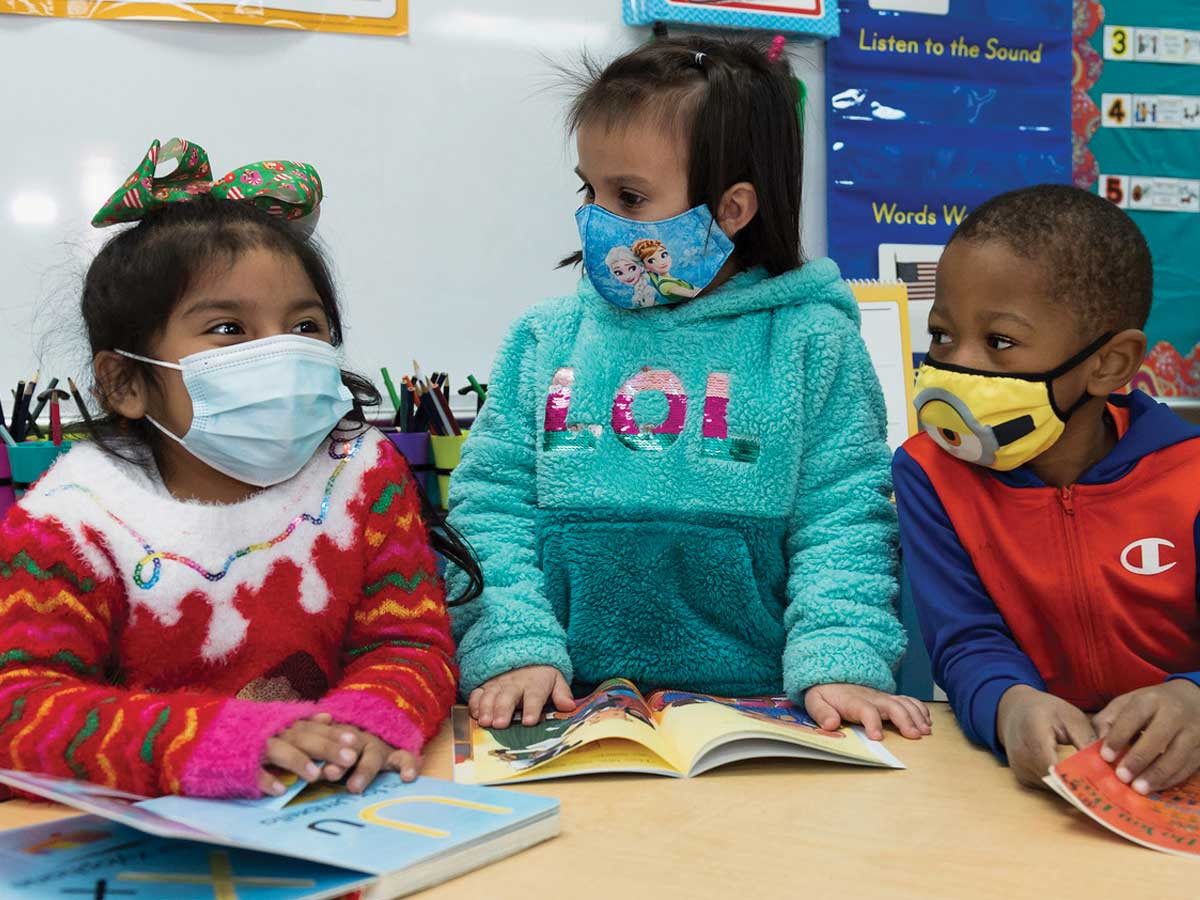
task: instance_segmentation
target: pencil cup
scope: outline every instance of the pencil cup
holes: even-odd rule
[[[430,493],[433,487],[434,465],[431,457],[430,436],[428,432],[403,432],[384,430],[387,436],[405,458],[410,470],[432,502],[436,502],[436,498]]]
[[[437,478],[438,491],[442,508],[448,511],[449,503],[449,487],[451,474],[459,463],[463,444],[467,437],[468,431],[460,435],[451,435],[445,436],[431,435],[430,439]]]
[[[21,443],[16,447],[8,447],[8,458],[11,470],[12,486],[18,498],[50,468],[58,457],[70,449],[73,443],[65,441],[58,447],[47,441]]]
[[[12,486],[11,468],[9,460],[7,445],[0,443],[0,521],[2,521],[9,508],[15,503],[15,493]]]

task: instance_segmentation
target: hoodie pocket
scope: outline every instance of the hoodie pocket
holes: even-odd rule
[[[594,683],[619,674],[648,684],[730,692],[753,689],[759,691],[779,681],[784,634],[780,619],[765,608],[747,540],[735,529],[662,522],[625,522],[617,523],[557,523],[543,539],[543,567],[547,589],[566,630],[576,677],[582,683]]]

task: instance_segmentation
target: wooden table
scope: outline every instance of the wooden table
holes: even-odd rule
[[[563,833],[557,839],[426,892],[426,900],[533,898],[606,898],[628,900],[683,898],[901,900],[930,897],[961,900],[1193,900],[1200,897],[1200,862],[1149,851],[1113,836],[1050,794],[1019,789],[1009,771],[966,742],[946,705],[934,704],[934,736],[911,743],[890,732],[886,743],[909,767],[907,771],[865,770],[848,766],[781,761],[741,763],[688,781],[647,776],[610,776],[532,783],[518,789],[561,799]],[[0,804],[0,829],[63,815],[63,809],[14,801]],[[430,747],[426,774],[449,778],[449,733],[445,730]]]

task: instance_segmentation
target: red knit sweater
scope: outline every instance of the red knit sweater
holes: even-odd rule
[[[254,796],[267,741],[293,723],[321,712],[377,735],[395,747],[416,752],[438,728],[453,701],[457,676],[443,593],[407,467],[390,442],[372,430],[349,442],[326,444],[298,475],[241,503],[225,506],[178,502],[156,479],[85,444],[68,453],[10,513],[0,529],[0,766],[71,776],[142,794],[181,793],[202,796]]]

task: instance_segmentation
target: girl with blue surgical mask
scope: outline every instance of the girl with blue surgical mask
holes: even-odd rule
[[[831,260],[803,261],[800,246],[802,147],[797,88],[786,58],[751,39],[695,36],[654,41],[602,67],[588,64],[568,119],[577,141],[582,204],[576,215],[583,275],[575,294],[535,307],[516,324],[500,351],[489,394],[451,485],[451,520],[476,549],[486,583],[480,600],[454,613],[463,692],[481,726],[535,723],[548,702],[564,712],[581,692],[612,676],[629,677],[645,689],[674,688],[731,696],[786,694],[826,729],[857,721],[876,739],[888,719],[909,739],[930,733],[929,713],[919,701],[890,694],[905,635],[895,613],[897,537],[882,394],[861,338],[856,301]],[[655,290],[650,306],[640,299],[635,268],[610,265],[626,258],[630,249]]]
[[[429,507],[390,441],[364,424],[363,407],[379,401],[371,383],[340,368],[342,319],[327,265],[309,236],[323,189],[316,170],[302,163],[270,161],[245,166],[214,182],[203,149],[175,139],[152,149],[93,221],[99,226],[136,222],[108,240],[86,273],[81,306],[94,360],[95,396],[104,410],[91,440],[78,442],[16,505],[0,527],[0,670],[1,766],[80,778],[145,795],[254,796],[284,792],[283,772],[311,781],[343,779],[357,793],[384,769],[414,779],[423,745],[445,718],[458,685],[448,615],[435,549],[471,573],[460,600],[478,592],[479,575],[468,550],[450,529],[425,527]]]

